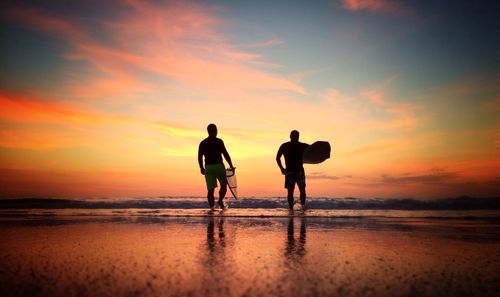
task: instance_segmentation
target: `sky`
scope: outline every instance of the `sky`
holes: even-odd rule
[[[500,8],[493,1],[419,1],[375,0],[284,1],[17,1],[0,6],[0,197],[22,197],[119,198],[206,195],[205,183],[197,164],[197,146],[207,135],[206,126],[215,123],[237,170],[239,194],[245,197],[285,196],[284,179],[275,161],[276,153],[281,143],[288,141],[290,130],[299,130],[301,142],[329,141],[332,146],[332,158],[320,164],[305,165],[308,195],[315,197],[443,198],[463,196],[500,197]]]

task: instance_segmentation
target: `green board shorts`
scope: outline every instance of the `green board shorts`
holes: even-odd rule
[[[225,185],[227,184],[226,173],[225,168],[223,164],[209,164],[205,166],[205,177],[207,188],[208,190],[215,189],[217,186],[217,179],[221,185]]]

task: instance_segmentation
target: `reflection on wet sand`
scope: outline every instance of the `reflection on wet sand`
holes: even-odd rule
[[[278,289],[278,295],[286,295],[290,292],[294,292],[297,296],[308,295],[317,295],[320,293],[313,290],[314,282],[313,284],[314,275],[309,272],[306,245],[306,236],[307,222],[305,218],[301,217],[290,217],[285,230],[286,231],[284,256],[282,261],[284,262],[281,272],[281,276],[277,283],[281,283]]]
[[[206,260],[208,266],[216,265],[224,261],[225,255],[225,248],[226,246],[224,228],[224,217],[218,218],[217,225],[217,236],[215,236],[215,218],[211,217],[208,222],[207,227],[206,247],[207,251]]]
[[[287,232],[286,250],[285,251],[286,260],[292,263],[298,262],[303,258],[306,253],[305,245],[306,243],[306,219],[301,217],[296,220],[300,220],[300,233],[297,241],[294,234],[294,229],[295,219],[293,218],[289,218]]]
[[[500,226],[496,223],[462,221],[458,222],[426,220],[416,227],[408,228],[410,221],[404,224],[391,221],[378,222],[348,219],[322,219],[306,217],[264,219],[230,218],[216,216],[203,218],[179,218],[100,222],[72,220],[67,224],[52,220],[0,223],[0,296],[255,296],[496,296],[498,291],[500,256]]]
[[[208,220],[206,230],[206,239],[201,246],[199,255],[200,259],[200,271],[202,276],[199,281],[204,295],[228,295],[229,291],[227,280],[228,280],[237,268],[232,260],[231,253],[226,251],[227,244],[227,240],[224,228],[225,221],[225,217],[210,217]]]

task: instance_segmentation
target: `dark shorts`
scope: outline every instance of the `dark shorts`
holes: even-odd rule
[[[304,170],[299,170],[301,171],[287,171],[285,175],[285,188],[289,189],[293,189],[295,185],[295,183],[300,187],[305,187],[306,183],[305,182],[305,174]]]

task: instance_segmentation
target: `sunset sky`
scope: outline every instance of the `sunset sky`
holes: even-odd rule
[[[319,165],[305,165],[309,196],[335,197],[430,198],[461,196],[500,196],[500,9],[488,1],[402,1],[380,0],[278,1],[89,1],[18,1],[0,7],[0,197],[153,197],[165,195],[206,195],[205,181],[197,166],[197,149],[209,123],[216,124],[236,167],[241,196],[285,196],[282,176],[274,160],[280,143],[288,141],[290,130],[299,129],[302,142],[329,141],[333,149],[332,158]]]

